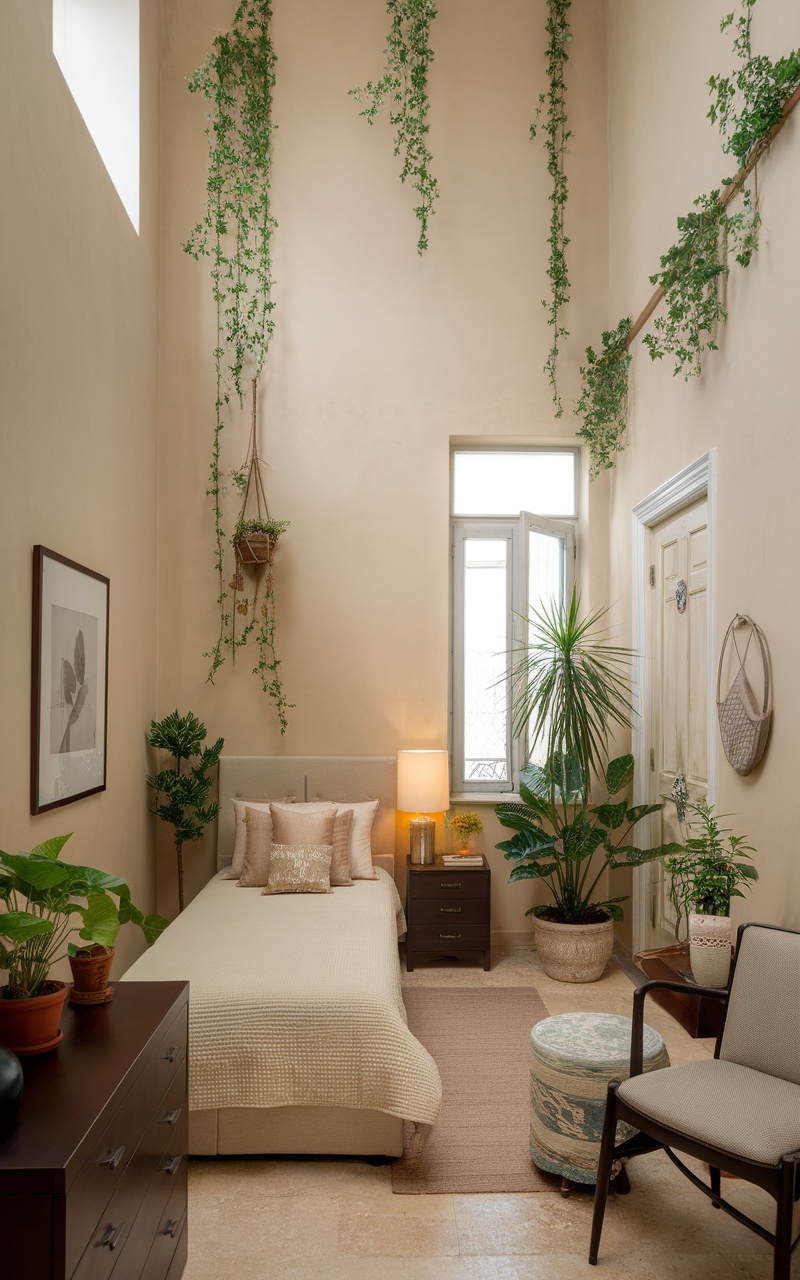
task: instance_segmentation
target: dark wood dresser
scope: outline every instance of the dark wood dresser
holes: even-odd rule
[[[188,984],[181,982],[116,982],[114,999],[104,1006],[64,1006],[62,1041],[54,1052],[23,1062],[25,1081],[18,1126],[0,1145],[0,1274],[3,1280],[106,1280],[178,1280],[184,1268],[187,1251],[186,1219],[188,1130],[187,1079]]]
[[[425,956],[482,957],[484,970],[490,970],[490,901],[491,873],[485,855],[481,867],[445,867],[441,858],[437,856],[433,864],[414,864],[407,857],[407,883],[406,914],[407,918],[406,967],[410,973],[420,957]]]

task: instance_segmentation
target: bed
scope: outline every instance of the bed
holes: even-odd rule
[[[406,927],[393,876],[394,816],[394,758],[224,757],[220,760],[217,874],[159,940],[124,975],[131,980],[187,979],[190,983],[189,1097],[191,1154],[346,1154],[396,1156],[403,1151],[403,1120],[411,1121],[421,1134],[436,1121],[442,1088],[434,1062],[408,1029],[401,995],[397,937]],[[324,893],[263,896],[260,889],[243,889],[227,877],[234,839],[233,798],[258,799],[290,795],[302,800],[380,801],[373,827],[373,848],[378,877]]]

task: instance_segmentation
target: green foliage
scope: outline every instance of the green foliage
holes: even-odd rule
[[[731,27],[735,33],[733,50],[740,62],[732,76],[712,75],[708,82],[713,102],[707,116],[713,123],[717,123],[723,138],[723,151],[734,155],[740,165],[744,165],[752,148],[781,118],[784,104],[800,83],[800,51],[796,50],[774,62],[764,55],[753,56],[751,44],[751,19],[756,0],[743,0],[741,12],[737,18],[734,12],[728,13],[719,26],[722,32]]]
[[[472,811],[448,813],[445,818],[446,825],[453,831],[458,838],[466,840],[470,835],[483,833],[483,823],[479,815]]]
[[[206,727],[191,712],[182,717],[177,710],[157,722],[153,721],[147,739],[150,746],[167,751],[176,761],[176,766],[146,777],[147,785],[157,794],[153,811],[159,818],[173,827],[178,866],[179,894],[179,910],[184,908],[182,849],[184,843],[201,839],[207,825],[217,817],[219,806],[217,801],[206,803],[212,784],[210,772],[218,763],[225,740],[220,737],[212,747],[202,747],[207,735]],[[191,759],[196,761],[187,772],[182,772],[181,763]]]
[[[420,226],[417,248],[420,255],[428,248],[428,220],[435,212],[434,203],[439,194],[437,181],[430,171],[432,156],[427,144],[429,101],[427,87],[429,67],[434,56],[430,46],[431,26],[438,13],[434,0],[387,0],[387,13],[392,23],[385,50],[386,62],[382,77],[350,92],[358,104],[366,103],[360,114],[372,125],[383,104],[388,102],[390,123],[395,132],[394,155],[402,155],[401,183],[412,177],[412,186],[418,193],[420,202],[414,211]]]
[[[583,384],[576,411],[584,421],[577,434],[588,442],[590,453],[590,478],[595,479],[601,470],[613,467],[617,453],[623,449],[622,438],[626,428],[629,370],[632,359],[628,345],[628,337],[632,322],[630,317],[624,317],[616,328],[602,333],[602,348],[598,356],[591,346],[586,349],[586,365],[579,368]]]
[[[237,523],[231,540],[234,545],[241,538],[254,534],[264,534],[270,536],[276,543],[289,526],[290,522],[270,519],[240,519]]]
[[[681,847],[674,843],[646,849],[627,842],[640,818],[661,809],[661,805],[630,806],[626,799],[612,805],[611,799],[631,783],[634,759],[629,754],[610,761],[604,775],[608,802],[590,807],[586,798],[571,813],[565,805],[562,813],[555,802],[563,798],[546,781],[559,775],[560,765],[550,760],[544,770],[523,769],[520,790],[523,804],[502,803],[494,809],[501,824],[515,831],[515,836],[496,845],[514,865],[509,878],[511,882],[540,879],[546,883],[554,902],[530,908],[525,915],[544,915],[564,923],[593,923],[609,914],[616,920],[622,919],[622,897],[593,901],[594,891],[603,872],[623,867],[632,867],[676,853]],[[599,868],[594,854],[601,853]]]
[[[652,332],[643,339],[653,361],[671,353],[675,361],[674,374],[683,373],[686,379],[701,373],[703,350],[718,348],[713,336],[717,324],[728,319],[719,286],[721,278],[728,274],[727,256],[731,253],[742,267],[748,266],[757,247],[757,236],[760,218],[749,191],[744,192],[743,208],[737,214],[729,215],[718,189],[695,200],[696,211],[678,219],[679,240],[661,258],[661,270],[649,279],[665,291],[666,314],[655,318]]]
[[[113,947],[122,924],[132,922],[140,927],[149,945],[166,927],[168,921],[157,915],[144,916],[131,902],[129,886],[122,878],[97,869],[60,862],[60,852],[70,835],[63,835],[45,841],[30,852],[12,855],[0,851],[0,900],[6,909],[0,913],[0,968],[8,970],[8,988],[11,998],[31,998],[43,993],[50,968],[68,953],[98,945]],[[83,947],[67,944],[67,939],[77,931]]]
[[[570,284],[565,250],[570,242],[564,231],[564,218],[568,195],[568,184],[565,169],[565,157],[572,134],[568,126],[564,66],[568,59],[567,46],[572,38],[567,16],[572,0],[548,0],[548,17],[546,28],[549,38],[546,52],[548,85],[547,94],[541,94],[534,122],[530,128],[531,139],[536,137],[539,117],[546,103],[546,114],[542,125],[548,172],[552,181],[550,231],[548,238],[549,254],[547,273],[551,287],[551,298],[542,302],[553,330],[552,343],[544,369],[551,386],[557,419],[563,415],[563,408],[557,388],[557,366],[561,340],[569,335],[561,317],[570,295]]]
[[[195,258],[210,257],[212,286],[217,318],[215,426],[207,494],[213,501],[220,629],[215,645],[206,655],[211,661],[208,678],[212,683],[228,649],[235,655],[236,648],[245,642],[255,626],[236,637],[228,602],[229,592],[224,566],[226,537],[222,517],[224,478],[220,465],[223,418],[233,390],[242,404],[246,379],[258,377],[265,366],[273,329],[271,241],[277,225],[271,213],[272,112],[276,57],[271,41],[271,0],[239,0],[231,30],[218,36],[206,61],[189,80],[189,91],[201,94],[209,103],[207,134],[209,145],[206,212],[183,248]],[[265,657],[262,645],[270,639],[265,628],[258,626],[259,660],[256,670],[274,658],[274,650]],[[233,473],[233,485],[242,491],[246,482],[245,468]]]
[[[730,829],[721,829],[712,805],[704,798],[687,807],[695,816],[688,824],[689,834],[683,847],[667,859],[665,866],[670,875],[669,896],[676,912],[676,939],[680,936],[682,922],[687,922],[690,910],[709,915],[728,915],[731,897],[745,897],[739,885],[747,889],[758,877],[758,872],[751,864],[751,855],[757,851],[747,841],[747,836],[735,836]]]

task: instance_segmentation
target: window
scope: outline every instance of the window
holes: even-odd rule
[[[139,0],[53,0],[53,53],[100,156],[137,233],[139,229],[140,140],[139,95]]]
[[[452,580],[451,723],[452,787],[457,794],[512,791],[532,749],[525,733],[513,738],[509,673],[515,647],[523,641],[530,612],[565,600],[573,586],[577,515],[577,451],[569,449],[456,449],[452,457]]]

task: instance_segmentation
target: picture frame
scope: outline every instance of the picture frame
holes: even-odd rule
[[[31,814],[46,812],[106,789],[107,741],[109,578],[41,545],[33,547],[31,733]]]

